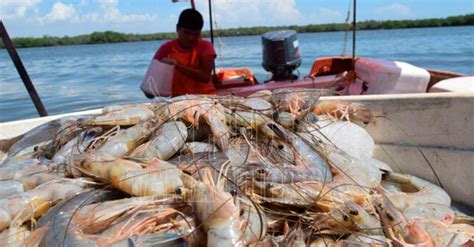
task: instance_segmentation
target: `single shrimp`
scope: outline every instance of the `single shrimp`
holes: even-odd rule
[[[119,159],[112,161],[99,161],[92,159],[86,158],[78,161],[74,168],[88,175],[102,179],[108,182],[114,187],[131,195],[138,196],[163,196],[175,194],[176,188],[182,186],[182,180],[180,179],[182,171],[175,166],[164,161],[160,161],[154,166],[145,169],[141,167],[148,165],[127,160]]]
[[[297,120],[296,115],[288,112],[282,111],[276,111],[272,116],[273,120],[275,121],[282,126],[288,129],[292,129],[296,127],[296,122]]]
[[[380,194],[371,198],[375,209],[379,217],[385,236],[398,246],[435,246],[435,242],[426,230],[416,222],[408,222],[402,214],[391,201],[380,189],[376,189]]]
[[[146,160],[150,160],[154,158],[157,158],[161,160],[168,160],[172,156],[179,151],[184,144],[187,137],[187,129],[184,123],[179,121],[171,121],[164,124],[160,126],[156,132],[156,137],[152,139],[150,143],[148,144],[144,153],[144,157]]]
[[[272,108],[272,104],[268,101],[264,99],[260,98],[249,98],[251,97],[244,98],[240,98],[228,97],[230,98],[225,98],[221,100],[221,103],[226,107],[234,111],[236,110],[256,112],[267,116],[271,116],[273,112]]]
[[[383,180],[385,180],[401,184],[406,187],[412,187],[417,192],[397,192],[387,193],[388,197],[399,210],[403,210],[407,208],[411,205],[420,204],[433,203],[442,204],[440,205],[450,206],[451,202],[451,198],[447,192],[438,186],[430,182],[412,175],[406,175],[387,171],[382,176]]]
[[[353,233],[347,238],[343,240],[337,242],[338,245],[345,246],[374,246],[372,247],[381,246],[379,247],[385,246],[389,246],[390,241],[383,235],[372,235]]]
[[[140,238],[146,238],[148,234],[155,232],[166,233],[174,231],[172,230],[182,231],[180,235],[185,236],[190,229],[186,229],[187,225],[182,222],[176,224],[175,222],[177,217],[184,214],[173,208],[154,208],[157,206],[146,209],[140,210],[137,212],[131,212],[127,217],[121,216],[120,220],[119,220],[99,234],[101,240],[99,241],[101,245],[108,246],[119,242],[131,236],[136,236],[134,241],[139,241]]]
[[[16,218],[26,219],[39,217],[43,214],[53,205],[61,200],[68,198],[78,193],[85,191],[88,184],[87,180],[81,179],[63,179],[59,180],[54,180],[39,186],[32,190],[8,197],[0,200],[0,230],[6,229]]]
[[[74,246],[78,245],[82,246],[86,245],[95,246],[110,246],[132,235],[141,235],[155,230],[155,226],[160,224],[169,219],[174,219],[180,212],[166,206],[175,204],[178,198],[167,198],[160,200],[156,200],[150,197],[135,197],[117,200],[113,200],[119,196],[114,193],[107,191],[90,191],[79,195],[55,207],[51,210],[38,221],[38,227],[47,229],[42,241],[42,246]]]
[[[191,197],[194,203],[196,210],[196,214],[198,218],[202,223],[207,234],[207,246],[243,246],[243,234],[240,228],[241,223],[239,215],[239,207],[235,204],[231,195],[225,192],[214,184],[210,170],[206,168],[203,175],[203,182],[193,182],[195,183],[192,188],[192,193]]]
[[[278,125],[271,118],[257,112],[254,112],[237,110],[235,111],[226,111],[225,115],[227,123],[231,126],[239,126],[243,127],[247,129],[254,130],[257,134],[265,136],[270,139],[278,139],[278,136],[274,132],[267,124],[271,124]]]
[[[318,153],[299,136],[283,128],[273,124],[269,124],[269,126],[284,142],[288,143],[294,152],[297,158],[295,158],[295,166],[284,165],[279,167],[268,167],[254,170],[255,177],[259,177],[268,181],[284,183],[304,181],[307,180],[312,180],[328,182],[332,181],[332,175],[328,164]]]
[[[112,160],[121,158],[131,152],[137,147],[145,140],[149,137],[153,130],[153,122],[149,121],[150,122],[143,122],[124,130],[120,130],[118,134],[110,138],[99,148],[93,152],[94,159],[101,160]]]
[[[375,122],[375,118],[374,114],[370,109],[365,106],[361,104],[348,102],[336,101],[321,101],[311,110],[318,115],[325,115],[330,117],[333,121],[340,120],[352,121],[366,123],[366,124]]]
[[[382,228],[379,219],[372,215],[368,212],[361,206],[357,204],[352,201],[346,201],[343,205],[336,207],[331,208],[329,213],[322,214],[316,217],[316,224],[318,229],[330,229],[331,231],[341,233],[339,234],[356,233],[362,235],[383,235]]]
[[[188,142],[184,144],[181,150],[181,153],[184,154],[194,154],[206,152],[217,152],[218,150],[216,146],[215,145],[202,142]]]
[[[55,153],[52,159],[55,163],[60,164],[66,163],[71,160],[72,157],[77,154],[83,153],[89,146],[98,134],[102,132],[102,128],[98,127],[95,127],[82,132],[77,136],[68,142],[58,150]]]
[[[79,120],[80,124],[85,125],[121,125],[125,126],[138,124],[138,123],[149,120],[155,117],[154,112],[143,105],[137,105],[129,107],[119,107],[112,109],[106,108],[102,111],[104,115],[81,119]]]
[[[44,216],[39,219],[37,227],[40,228],[47,229],[39,246],[97,246],[95,241],[92,239],[83,237],[80,230],[75,221],[74,215],[80,207],[94,203],[107,200],[114,197],[113,193],[106,191],[91,191],[79,194],[69,200],[67,200],[49,210]]]
[[[227,147],[230,136],[229,128],[226,123],[226,119],[224,114],[225,108],[215,100],[202,98],[198,99],[185,99],[183,100],[174,99],[173,102],[164,107],[162,115],[168,116],[168,119],[182,119],[190,123],[195,126],[199,126],[199,121],[202,117],[209,126],[219,148],[223,150]]]
[[[409,206],[403,210],[403,214],[408,221],[413,220],[419,218],[429,218],[436,219],[448,224],[451,224],[457,220],[463,220],[464,216],[461,213],[454,210],[448,206],[436,203],[424,203],[422,204],[415,204]]]
[[[326,92],[326,91],[319,89],[290,89],[287,88],[283,89],[273,90],[272,100],[273,104],[279,109],[285,111],[295,114],[304,116],[313,106],[318,101],[320,96]]]

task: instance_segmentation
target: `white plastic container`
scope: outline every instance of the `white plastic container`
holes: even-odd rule
[[[474,76],[467,76],[463,77],[459,77],[443,80],[437,83],[430,88],[429,92],[448,92],[469,93],[474,93]]]
[[[355,64],[355,70],[357,77],[367,83],[368,89],[364,94],[387,94],[410,93],[419,93],[426,92],[430,77],[430,73],[426,70],[404,62],[379,60],[376,59],[358,58]]]
[[[142,91],[155,96],[162,96],[164,97],[171,96],[172,92],[172,86],[174,70],[174,65],[170,65],[159,61],[154,59],[152,59],[144,79],[140,87]]]

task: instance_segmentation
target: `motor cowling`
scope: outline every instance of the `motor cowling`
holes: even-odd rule
[[[282,30],[278,31],[274,31],[265,33],[262,36],[263,60],[262,65],[264,69],[272,74],[272,80],[285,80],[298,78],[293,73],[301,64],[302,60],[300,56],[299,45],[296,31],[292,30]]]

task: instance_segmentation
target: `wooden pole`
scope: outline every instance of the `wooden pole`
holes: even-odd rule
[[[353,36],[352,53],[352,58],[355,59],[356,47],[356,0],[354,0],[353,5]]]
[[[41,117],[49,115],[48,114],[42,103],[40,98],[36,91],[26,70],[12,42],[10,38],[2,21],[0,19],[0,35],[5,46],[24,84],[35,106],[38,113]]]
[[[210,33],[211,43],[214,47],[214,41],[213,24],[212,9],[212,5],[211,0],[208,0],[209,9],[209,13],[210,29]],[[213,61],[212,74],[212,76],[214,81],[217,80],[216,72],[215,61]]]

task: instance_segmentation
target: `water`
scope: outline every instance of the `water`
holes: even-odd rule
[[[50,115],[96,108],[109,104],[148,101],[138,89],[149,63],[156,50],[164,41],[146,42],[35,48],[18,49],[18,51],[29,74],[47,110]],[[405,61],[421,67],[453,71],[474,75],[474,25],[466,27],[430,28],[391,30],[361,31],[357,33],[357,52],[359,56]],[[35,108],[14,66],[5,50],[0,50],[0,122],[37,117]],[[246,36],[244,37],[223,37],[216,48],[219,56],[216,62],[218,67],[250,67],[261,82],[270,76],[261,68],[261,43],[260,36]],[[344,32],[334,32],[330,33],[307,33],[298,35],[303,62],[299,70],[301,75],[307,75],[315,58],[325,56],[341,55],[343,48]],[[349,36],[346,53],[351,53],[351,37]]]

